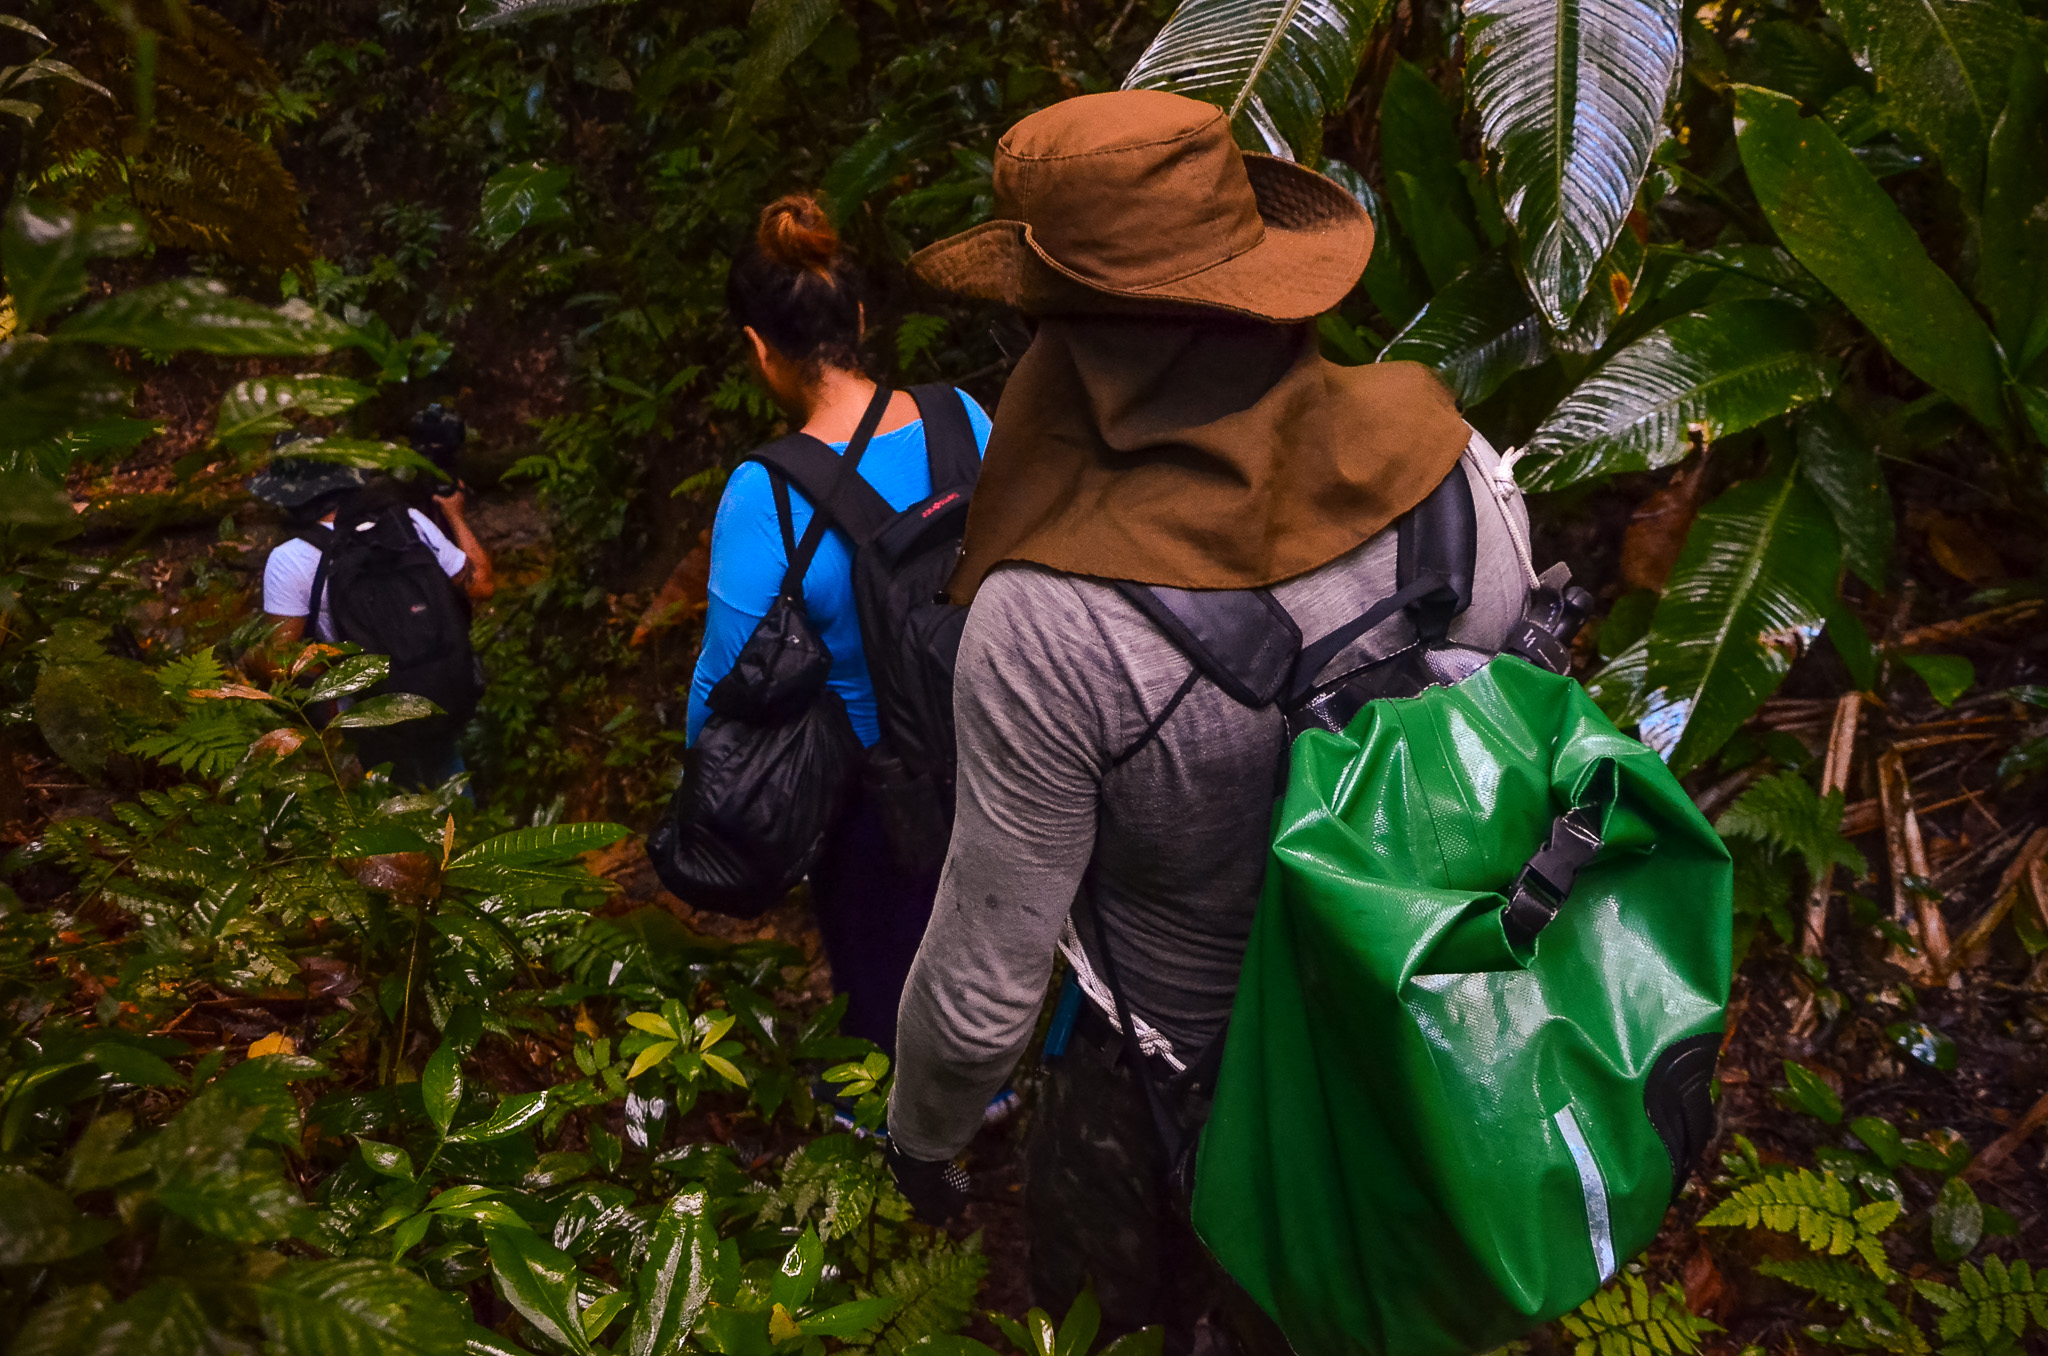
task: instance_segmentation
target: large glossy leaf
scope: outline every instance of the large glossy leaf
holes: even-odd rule
[[[1772,227],[1792,254],[1851,310],[1904,366],[1991,428],[2004,427],[2000,364],[1992,334],[1953,281],[1935,265],[1899,209],[1823,120],[1801,117],[1795,99],[1746,85],[1737,89],[1736,120],[1740,153],[1752,187]]]
[[[429,1057],[421,1075],[420,1088],[424,1109],[438,1132],[445,1136],[462,1096],[461,1052],[454,1042],[445,1040]]]
[[[256,377],[237,382],[222,399],[214,432],[223,441],[268,437],[293,427],[288,415],[293,412],[312,417],[327,417],[347,411],[372,394],[371,389],[341,376],[313,373],[292,376]]]
[[[472,846],[454,859],[450,866],[498,865],[503,866],[534,866],[567,863],[584,853],[605,847],[629,835],[631,830],[619,824],[590,821],[567,824],[547,825],[507,832]]]
[[[1654,705],[1666,709],[1676,733],[1667,757],[1674,771],[1683,774],[1713,754],[1778,686],[1800,646],[1817,634],[1834,593],[1841,559],[1839,541],[1828,511],[1814,491],[1788,469],[1733,487],[1700,513],[1654,615],[1648,641],[1648,684]]]
[[[40,1265],[72,1257],[108,1239],[116,1230],[109,1222],[81,1215],[66,1194],[23,1167],[0,1169],[0,1266]]]
[[[1520,245],[1522,270],[1539,309],[1554,328],[1566,328],[1630,210],[1659,139],[1664,105],[1679,69],[1682,5],[1675,0],[1474,0],[1465,7],[1466,91],[1479,116],[1482,138],[1497,160],[1500,198]]]
[[[467,1307],[401,1267],[369,1259],[352,1258],[294,1265],[252,1287],[266,1333],[279,1351],[336,1356],[458,1356],[464,1349],[462,1318]]]
[[[1944,170],[1972,211],[1981,199],[1986,145],[2005,98],[2005,85],[2015,51],[2024,36],[2024,21],[2015,0],[1828,0],[1827,6],[1857,62],[1872,74],[1887,105],[1886,121],[1909,132],[1940,159]]]
[[[533,163],[511,165],[493,175],[484,188],[481,201],[479,230],[489,249],[502,248],[518,232],[531,225],[541,225],[569,219],[570,211],[562,196],[572,180],[569,168]]]
[[[115,373],[98,352],[49,342],[40,335],[18,335],[0,345],[0,451],[36,448],[95,421],[120,417],[129,411],[129,385]]]
[[[50,337],[59,342],[130,346],[161,354],[189,350],[233,356],[324,354],[350,342],[354,333],[342,322],[317,311],[299,297],[274,310],[231,295],[223,283],[208,279],[177,279],[121,293],[93,305],[66,320]]]
[[[624,1347],[629,1356],[666,1356],[679,1351],[699,1319],[710,1296],[712,1259],[718,1242],[707,1195],[701,1191],[678,1194],[661,1210],[647,1255],[636,1280],[637,1303]]]
[[[1829,375],[1815,351],[1812,325],[1797,307],[1777,301],[1753,300],[1726,303],[1672,319],[1624,348],[1586,378],[1545,419],[1526,446],[1532,468],[1519,476],[1526,488],[1550,491],[1595,476],[1659,468],[1680,461],[1690,449],[1689,430],[1699,424],[1709,440],[1756,424],[1829,394]]]
[[[4,268],[6,291],[13,301],[16,323],[25,330],[84,295],[86,284],[86,263],[90,254],[87,232],[80,229],[76,212],[19,196],[8,206],[0,233],[0,268]]]
[[[1798,433],[1799,473],[1827,505],[1841,539],[1845,564],[1874,589],[1885,589],[1896,536],[1896,522],[1891,498],[1874,446],[1833,406],[1820,403],[1802,414]]]
[[[2007,103],[1993,131],[1989,145],[1976,295],[1996,321],[1997,334],[2016,374],[2025,374],[2048,350],[2048,75],[2041,43],[2024,44],[2014,61]]]
[[[1312,163],[1320,152],[1322,118],[1342,104],[1355,77],[1364,45],[1385,10],[1384,0],[1183,0],[1126,77],[1124,88],[1165,90],[1216,104],[1227,111],[1240,144]]]
[[[193,1285],[182,1279],[161,1279],[106,1311],[97,1327],[65,1356],[213,1356],[241,1345],[214,1328]]]
[[[26,1315],[9,1350],[10,1356],[74,1356],[88,1345],[90,1335],[100,1324],[111,1301],[111,1295],[102,1284],[86,1284],[72,1287],[57,1294]]]
[[[1434,368],[1467,408],[1486,399],[1508,376],[1542,361],[1547,354],[1542,325],[1516,280],[1512,265],[1501,255],[1493,253],[1445,287],[1389,342],[1379,361],[1415,360]]]
[[[839,0],[756,0],[749,14],[748,51],[734,71],[734,91],[728,127],[740,127],[750,110],[768,94],[789,67],[821,34],[840,10]]]
[[[410,693],[391,693],[374,697],[349,708],[329,723],[329,729],[342,729],[384,727],[431,716],[440,710],[428,698]]]
[[[576,1291],[583,1278],[571,1258],[527,1230],[493,1227],[485,1230],[493,1270],[507,1299],[532,1324],[551,1339],[565,1344],[578,1353],[590,1353],[591,1346],[580,1325]]]
[[[1433,287],[1441,288],[1466,271],[1480,256],[1481,246],[1465,180],[1459,171],[1460,151],[1454,116],[1437,88],[1421,68],[1405,60],[1397,60],[1382,92],[1380,108],[1380,146],[1387,201],[1411,241]]]
[[[233,1090],[217,1085],[188,1104],[149,1145],[158,1175],[157,1202],[165,1209],[216,1237],[244,1243],[266,1242],[292,1236],[309,1217],[302,1198],[283,1175],[280,1161],[274,1151],[250,1146],[264,1132],[272,1114],[266,1106],[229,1095]]]

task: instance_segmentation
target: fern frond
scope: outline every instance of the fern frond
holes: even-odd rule
[[[1597,1293],[1561,1321],[1567,1332],[1578,1340],[1574,1356],[1692,1356],[1704,1334],[1720,1330],[1717,1324],[1691,1313],[1685,1306],[1683,1290],[1671,1284],[1653,1292],[1639,1276],[1630,1274]]]
[[[899,1258],[877,1279],[876,1293],[904,1300],[903,1305],[878,1333],[871,1348],[879,1356],[902,1356],[924,1339],[958,1331],[966,1323],[989,1266],[977,1233],[961,1245],[942,1244],[926,1254]]]
[[[1761,1274],[1780,1279],[1811,1293],[1818,1298],[1851,1310],[1886,1298],[1886,1286],[1870,1272],[1850,1261],[1829,1257],[1800,1257],[1785,1260],[1767,1259],[1758,1262],[1755,1269]]]
[[[2000,1356],[2016,1350],[2030,1329],[2048,1332],[2048,1272],[2034,1273],[2025,1259],[2008,1266],[1995,1255],[1986,1259],[1982,1271],[1967,1261],[1959,1268],[1957,1288],[1931,1280],[1914,1280],[1914,1288],[1942,1313],[1936,1329],[1942,1339],[1944,1356]]]
[[[1804,1168],[1746,1185],[1701,1218],[1701,1226],[1763,1228],[1796,1235],[1811,1251],[1832,1256],[1856,1253],[1878,1279],[1888,1284],[1895,1278],[1883,1248],[1882,1234],[1898,1218],[1899,1203],[1887,1200],[1857,1206],[1849,1187],[1831,1173],[1817,1175]]]
[[[217,780],[239,763],[257,732],[250,720],[224,703],[215,703],[189,714],[171,731],[145,736],[129,744],[128,750],[189,773]]]

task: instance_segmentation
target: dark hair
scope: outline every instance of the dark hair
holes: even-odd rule
[[[862,288],[858,273],[840,249],[838,235],[820,204],[808,194],[789,194],[763,209],[754,237],[732,266],[727,285],[727,304],[738,325],[750,326],[784,357],[809,365],[859,368]]]

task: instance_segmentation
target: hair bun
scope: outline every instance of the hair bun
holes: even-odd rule
[[[807,194],[793,193],[776,200],[763,210],[757,232],[757,242],[761,251],[769,260],[787,267],[829,275],[838,252],[839,238],[828,216],[816,199]]]

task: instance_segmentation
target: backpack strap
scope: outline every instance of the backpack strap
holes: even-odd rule
[[[1192,590],[1119,581],[1115,588],[1146,615],[1202,673],[1239,703],[1256,709],[1272,703],[1279,695],[1301,647],[1302,635],[1292,618],[1267,590]]]
[[[1405,608],[1420,640],[1424,645],[1439,644],[1446,638],[1451,621],[1469,607],[1472,597],[1476,558],[1476,513],[1461,458],[1433,491],[1399,520],[1397,532],[1397,589],[1404,589],[1431,573],[1444,582],[1447,591],[1418,598]]]
[[[982,461],[972,424],[959,391],[949,384],[926,384],[909,388],[909,393],[918,406],[923,423],[928,464],[934,493],[950,488],[972,488],[978,481]]]
[[[802,539],[791,553],[781,592],[785,597],[800,598],[803,580],[829,525],[841,528],[860,546],[895,512],[856,471],[893,393],[879,385],[843,455],[817,439],[798,433],[757,451],[748,459],[761,461],[772,473],[779,468],[813,501],[813,514]],[[777,500],[779,517],[787,506],[783,500]],[[793,445],[797,450],[792,459],[784,455]],[[818,458],[820,452],[830,465]],[[807,442],[816,452],[804,448]]]

